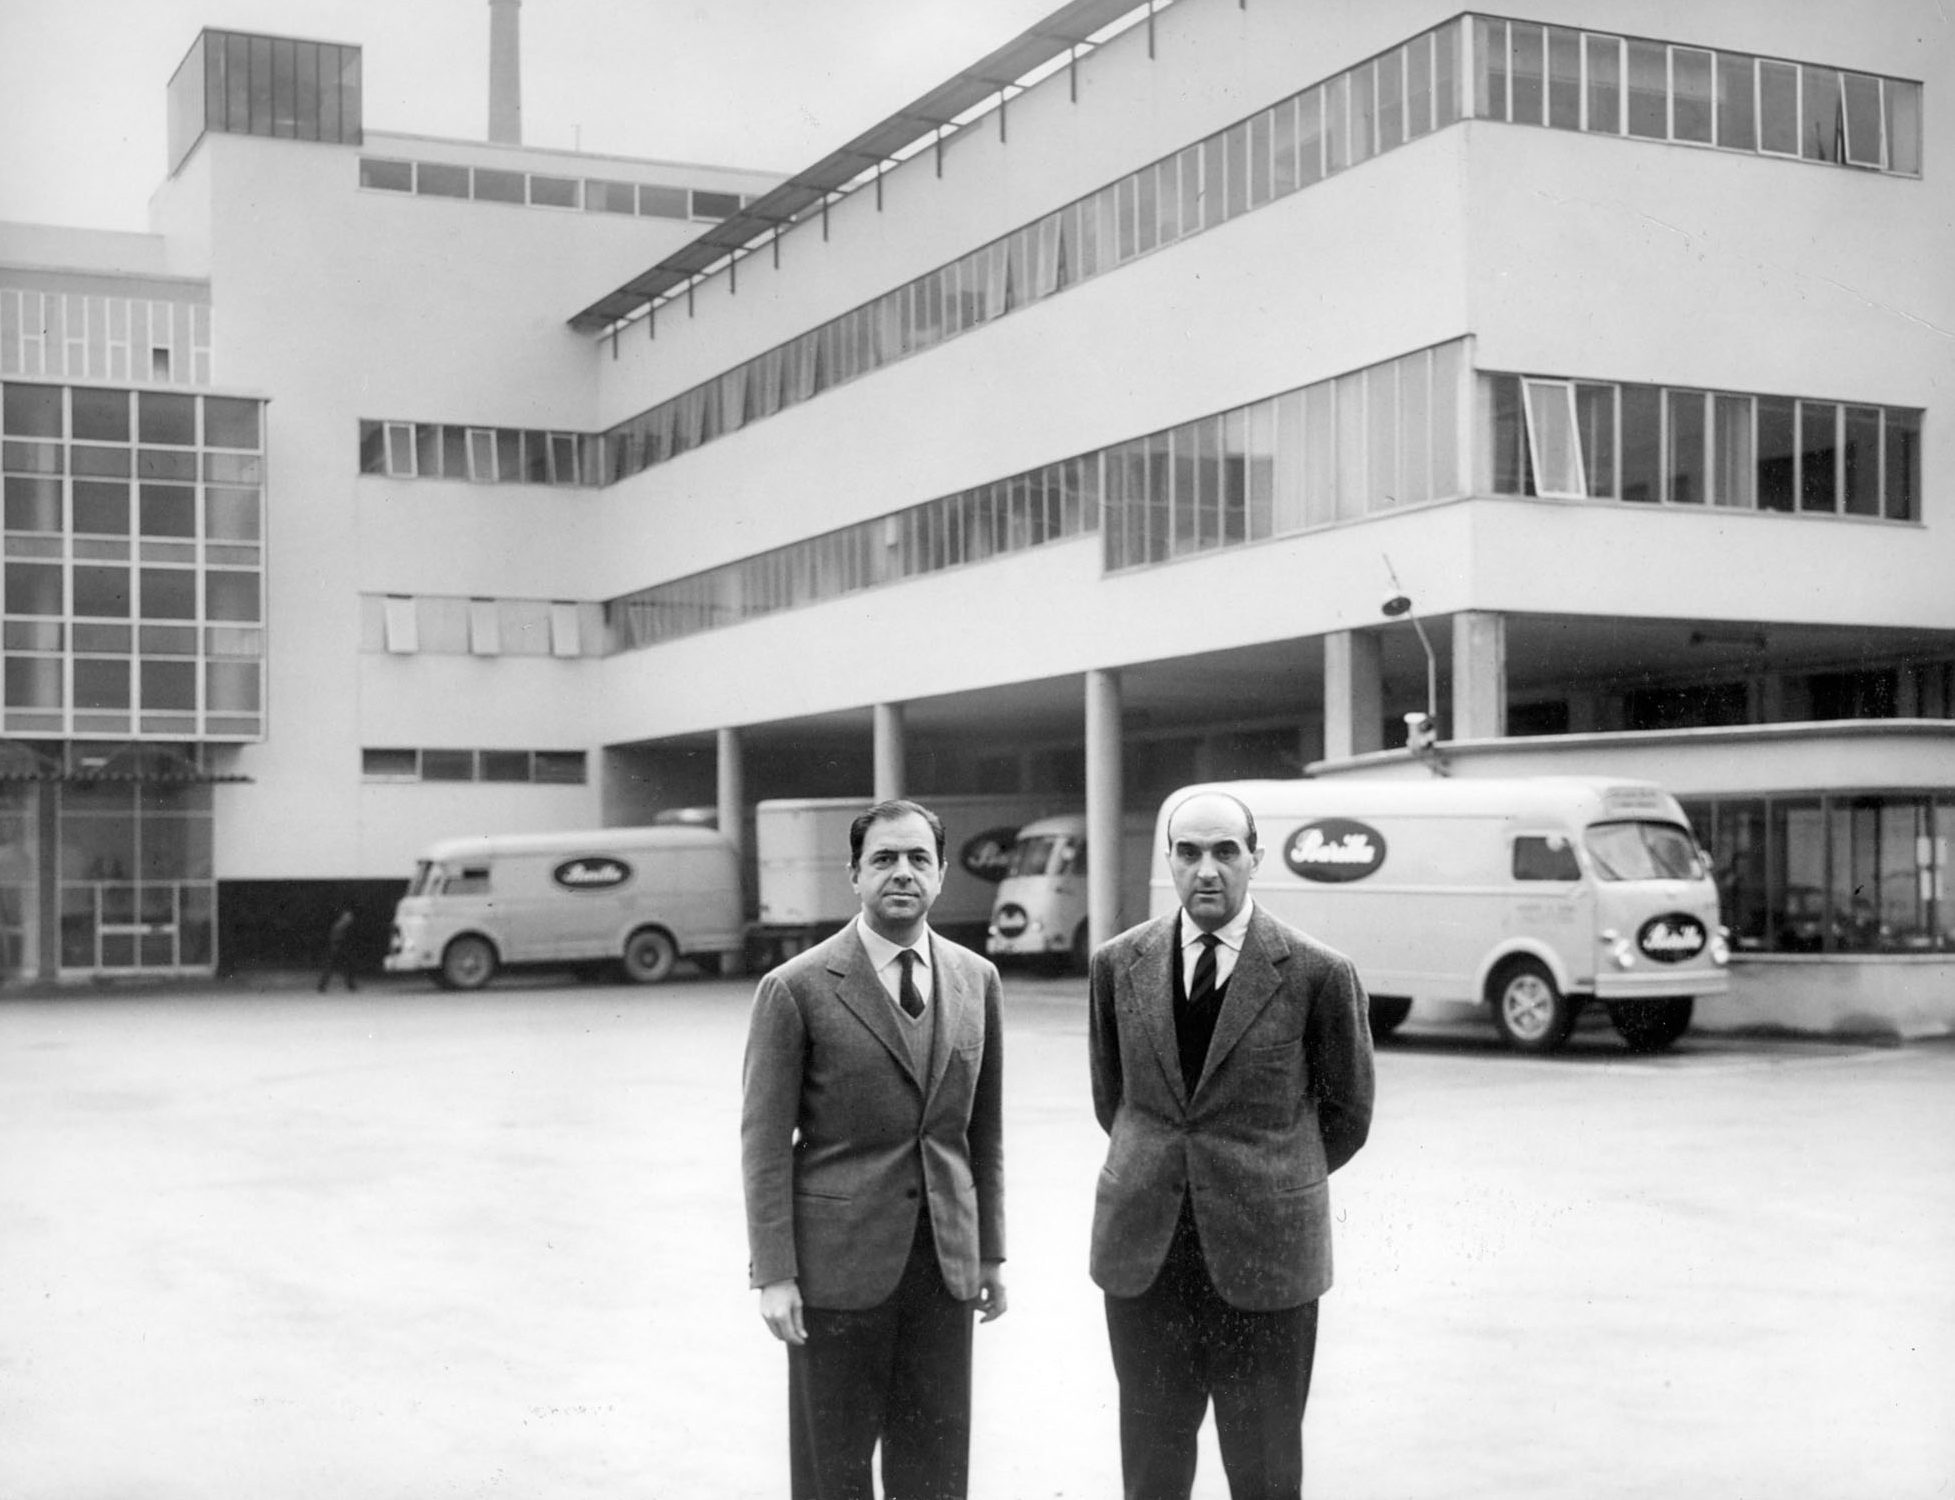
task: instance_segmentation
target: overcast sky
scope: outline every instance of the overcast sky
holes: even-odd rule
[[[1060,0],[525,0],[521,8],[525,144],[788,172],[799,169],[1055,10]],[[370,129],[472,139],[486,138],[488,0],[0,0],[0,219],[95,228],[145,230],[148,197],[165,176],[165,92],[169,78],[203,25],[359,44],[364,48],[365,122]]]

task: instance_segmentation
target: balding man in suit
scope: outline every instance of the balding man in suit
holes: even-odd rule
[[[925,919],[943,881],[944,828],[934,813],[914,802],[888,801],[868,808],[851,827],[851,877],[862,911],[844,930],[765,975],[754,1001],[744,1069],[742,1151],[753,1284],[766,1326],[788,1346],[792,1500],[873,1500],[872,1457],[879,1443],[884,1493],[891,1500],[962,1500],[967,1493],[973,1308],[987,1322],[1004,1312],[1001,984],[991,962],[931,932]]]
[[[1091,1242],[1091,1274],[1102,1290],[1120,1398],[1120,1436],[1125,1500],[1188,1500],[1195,1472],[1197,1434],[1211,1399],[1232,1500],[1296,1500],[1302,1493],[1302,1422],[1314,1363],[1318,1298],[1332,1283],[1328,1176],[1366,1141],[1374,1097],[1366,996],[1350,961],[1257,908],[1247,889],[1262,856],[1251,810],[1231,794],[1208,791],[1191,794],[1169,812],[1166,850],[1181,908],[1114,938],[1095,952],[1090,965],[1089,1053],[1095,1110],[1111,1141],[1098,1184]]]

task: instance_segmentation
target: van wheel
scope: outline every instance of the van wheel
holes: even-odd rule
[[[1688,1030],[1693,1018],[1694,997],[1686,997],[1676,1000],[1617,1002],[1608,1007],[1611,1023],[1631,1050],[1640,1053],[1661,1051],[1674,1043]]]
[[[1369,1028],[1374,1041],[1382,1040],[1392,1034],[1408,1017],[1412,1007],[1412,1000],[1408,997],[1369,997]]]
[[[497,958],[494,948],[486,939],[473,935],[463,935],[452,940],[445,948],[439,973],[443,987],[455,990],[476,990],[486,985],[496,972]]]
[[[678,954],[672,939],[664,931],[645,927],[633,933],[625,944],[621,964],[626,978],[635,983],[645,984],[663,981],[673,972]]]
[[[1575,1024],[1575,1007],[1558,989],[1549,970],[1536,959],[1522,958],[1512,961],[1497,972],[1490,993],[1495,1025],[1508,1045],[1519,1051],[1540,1054],[1551,1053],[1563,1045]]]

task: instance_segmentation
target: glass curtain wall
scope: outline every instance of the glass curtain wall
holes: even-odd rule
[[[361,49],[354,46],[206,29],[200,34],[172,79],[168,91],[169,168],[173,174],[206,132],[218,132],[357,145],[362,141]]]
[[[1723,913],[1736,952],[1806,954],[1955,952],[1955,909],[1950,905],[1951,839],[1955,837],[1955,800],[1945,792],[1841,792],[1765,798],[1685,799],[1686,810],[1711,855]]]
[[[264,473],[262,403],[251,398],[7,382],[0,391],[0,484],[4,484],[0,626],[5,669],[0,724],[11,735],[250,739],[264,733]]]

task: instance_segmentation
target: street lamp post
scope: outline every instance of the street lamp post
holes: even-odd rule
[[[1415,610],[1412,598],[1405,593],[1386,554],[1384,561],[1392,587],[1381,604],[1381,613],[1390,620],[1406,616],[1413,625],[1425,655],[1427,666],[1427,706],[1424,714],[1407,714],[1408,748],[1438,775],[1448,775],[1448,770],[1437,750],[1438,731],[1437,708],[1437,671],[1436,656],[1422,620]]]

